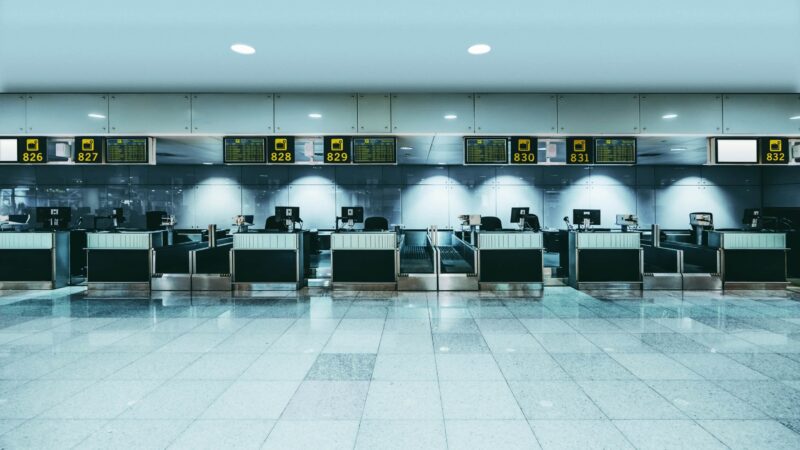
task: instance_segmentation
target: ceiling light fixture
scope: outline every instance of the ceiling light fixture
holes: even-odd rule
[[[106,117],[106,116],[101,114],[95,113],[90,113],[89,112],[88,117],[92,118],[101,119],[105,119]]]
[[[203,162],[203,165],[213,165],[213,163],[211,162]]]
[[[409,150],[413,150],[413,147],[406,146],[402,146],[401,145],[400,150],[408,151]]]
[[[244,55],[251,55],[256,52],[255,48],[249,45],[241,43],[235,43],[230,46],[230,48],[233,52]]]
[[[792,120],[800,120],[800,115],[795,115],[797,116],[793,116],[788,119]]]
[[[474,44],[468,48],[468,52],[473,55],[481,55],[489,53],[491,51],[491,47],[489,45],[485,44]]]
[[[671,148],[670,151],[675,152],[682,152],[687,150],[687,148],[683,148],[677,147],[679,148]]]
[[[678,114],[673,113],[669,113],[669,114],[662,115],[662,119],[673,119],[678,117]]]
[[[457,119],[457,115],[453,114],[446,114],[445,116],[444,114],[444,119],[449,120],[453,120]]]
[[[322,114],[318,113],[309,113],[308,116],[309,118],[316,119],[322,118]]]

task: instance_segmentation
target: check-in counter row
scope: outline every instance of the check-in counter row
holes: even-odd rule
[[[0,233],[0,289],[16,289],[20,290],[35,289],[53,289],[65,286],[70,282],[70,233],[65,230],[56,232],[10,232]]]
[[[787,284],[787,260],[786,235],[782,233],[763,233],[736,231],[711,231],[709,235],[707,246],[671,241],[663,241],[660,246],[643,245],[645,259],[644,272],[644,289],[672,289],[699,290],[747,288],[752,289],[763,289],[784,288]]]

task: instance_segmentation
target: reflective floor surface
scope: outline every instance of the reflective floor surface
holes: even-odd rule
[[[0,448],[111,448],[423,449],[575,449],[684,448],[799,449],[800,437],[800,295],[783,292],[679,293],[582,292],[559,287],[546,289],[539,298],[472,293],[380,293],[368,292],[277,294],[246,298],[155,293],[144,298],[89,294],[77,288],[48,292],[0,292]]]

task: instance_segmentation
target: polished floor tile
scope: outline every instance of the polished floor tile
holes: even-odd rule
[[[78,288],[35,293],[0,293],[0,448],[185,448],[478,449],[482,448],[573,449],[724,448],[771,449],[800,448],[800,294],[750,291],[693,293],[605,291],[579,292],[567,287],[549,287],[534,298],[495,293],[301,292],[258,293],[242,297],[162,293],[136,298],[96,296]]]

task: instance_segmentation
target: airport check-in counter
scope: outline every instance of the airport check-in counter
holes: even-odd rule
[[[430,234],[435,251],[438,286],[439,291],[466,291],[479,289],[478,266],[478,252],[476,247],[460,238],[452,231],[437,231]]]
[[[512,231],[499,232],[481,232],[477,234],[479,286],[483,290],[541,290],[543,281],[543,233]]]
[[[294,290],[301,289],[305,284],[304,245],[305,232],[239,233],[233,235],[232,260],[233,286],[235,290]]]
[[[194,291],[230,291],[232,287],[232,258],[233,238],[229,238],[219,239],[216,246],[212,247],[207,246],[190,252],[191,264],[192,271],[191,276],[191,289]]]
[[[0,289],[53,289],[65,286],[70,282],[70,237],[69,232],[63,231],[54,232],[8,232],[0,233]]]
[[[786,237],[785,233],[766,233],[739,231],[711,231],[708,236],[709,247],[719,249],[722,268],[723,281],[725,289],[756,289],[785,288],[787,284],[787,258]]]
[[[404,291],[436,291],[438,287],[437,278],[436,252],[430,235],[427,230],[402,230],[399,239],[398,247],[399,257],[399,273],[397,279],[397,289]]]
[[[569,232],[569,284],[578,289],[642,289],[642,267],[643,261],[640,243],[640,232],[576,232]]]
[[[151,279],[154,249],[162,247],[165,239],[165,231],[142,231],[140,232],[127,232],[111,233],[93,232],[87,233],[87,282],[89,289],[124,290],[149,290]]]
[[[397,290],[397,277],[399,261],[397,247],[397,235],[393,232],[338,232],[332,234],[330,244],[331,256],[332,283],[334,288],[370,290]]]

